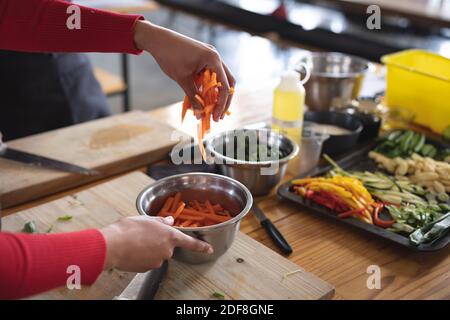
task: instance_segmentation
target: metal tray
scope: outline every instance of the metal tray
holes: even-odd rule
[[[297,195],[290,191],[291,183],[290,181],[278,187],[278,195],[282,198],[292,201],[312,210],[321,215],[339,221],[343,223],[365,231],[370,234],[386,239],[413,250],[418,251],[434,251],[439,250],[447,246],[450,241],[450,233],[430,243],[417,246],[411,245],[408,237],[389,231],[377,226],[368,224],[353,218],[342,219],[337,217],[337,215],[330,210],[309,200]],[[349,154],[336,162],[345,170],[371,171],[375,171],[377,168],[374,162],[368,158],[367,153],[374,147],[373,143],[359,150]],[[310,176],[320,176],[325,174],[332,169],[331,165],[324,165],[316,168],[300,176],[299,178]],[[437,144],[443,145],[438,142],[434,142]]]

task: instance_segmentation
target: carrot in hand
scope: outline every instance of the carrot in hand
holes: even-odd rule
[[[197,132],[199,148],[203,159],[207,156],[203,145],[203,141],[206,133],[209,132],[211,123],[211,117],[218,101],[219,91],[222,84],[217,81],[217,74],[206,69],[196,77],[195,82],[199,91],[194,97],[198,102],[202,108],[202,110],[194,110],[188,96],[185,97],[182,106],[181,120],[184,121],[187,110],[192,110],[196,116],[200,115],[200,122],[198,125]],[[234,88],[230,88],[228,93],[232,94],[235,92]],[[228,115],[230,114],[227,109],[224,114]]]

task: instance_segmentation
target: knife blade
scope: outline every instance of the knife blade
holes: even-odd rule
[[[153,300],[165,275],[166,275],[168,268],[168,261],[166,260],[160,268],[152,270],[153,271],[148,272],[136,297],[136,300]]]
[[[67,172],[80,174],[85,175],[95,175],[100,173],[94,169],[89,169],[65,162],[41,156],[10,148],[4,143],[0,142],[0,157],[10,160],[23,163],[28,165],[50,169],[54,170]]]
[[[260,222],[260,223],[266,230],[273,241],[277,246],[283,253],[288,255],[292,253],[292,248],[282,234],[271,221],[267,217],[259,207],[253,202],[252,209],[253,213]]]

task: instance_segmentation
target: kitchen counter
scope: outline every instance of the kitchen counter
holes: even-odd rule
[[[290,243],[294,250],[288,259],[336,287],[336,299],[450,299],[450,248],[431,253],[417,253],[338,223],[321,217],[306,209],[277,198],[276,189],[269,195],[255,199],[259,206],[275,224]],[[213,131],[230,129],[267,120],[271,113],[272,91],[267,88],[253,91],[237,93],[231,109],[232,114],[219,124],[212,123]],[[148,112],[154,117],[191,134],[195,133],[195,121],[192,116],[187,116],[184,125],[180,125],[180,104],[174,104]],[[266,232],[250,213],[242,223],[241,231],[276,251],[277,251]],[[73,193],[91,186],[91,184],[5,210],[2,214],[7,215]],[[381,289],[368,289],[367,284],[369,276],[368,272],[374,265],[380,267],[381,277]],[[295,168],[291,165],[283,182],[295,177]]]

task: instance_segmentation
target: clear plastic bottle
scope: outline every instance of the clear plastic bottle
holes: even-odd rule
[[[272,119],[272,129],[276,130],[286,135],[300,145],[302,133],[305,96],[305,90],[303,85],[309,78],[309,69],[305,65],[306,75],[303,80],[300,80],[300,76],[298,72],[292,71],[287,71],[283,73],[279,85],[275,88],[274,95]]]

